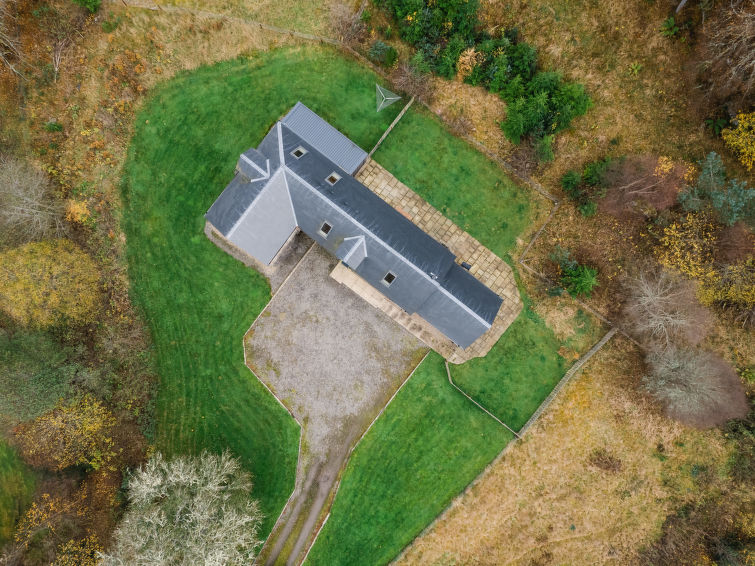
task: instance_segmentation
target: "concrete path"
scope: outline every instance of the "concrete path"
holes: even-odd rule
[[[315,245],[302,259],[274,296],[245,338],[247,362],[252,370],[289,409],[303,427],[302,446],[294,496],[262,552],[266,564],[294,564],[307,548],[310,537],[350,448],[425,354],[428,348],[386,316],[328,276],[338,261]]]

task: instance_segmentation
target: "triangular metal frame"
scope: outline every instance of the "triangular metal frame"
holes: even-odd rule
[[[394,103],[402,98],[402,97],[388,90],[376,83],[376,107],[378,112]]]

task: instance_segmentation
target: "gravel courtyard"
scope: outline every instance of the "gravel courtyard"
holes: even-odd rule
[[[294,516],[287,519],[289,525],[296,522],[298,514],[316,515],[324,502],[351,445],[355,442],[427,351],[427,347],[384,314],[328,276],[338,261],[315,244],[283,284],[247,334],[244,343],[249,367],[283,402],[302,425],[302,458],[297,479],[298,504],[292,505]],[[284,539],[289,534],[280,532]]]

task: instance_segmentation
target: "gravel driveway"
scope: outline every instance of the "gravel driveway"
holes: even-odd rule
[[[302,454],[297,481],[298,502],[293,501],[289,511],[292,515],[276,537],[272,559],[276,559],[297,518],[303,513],[310,518],[299,532],[292,535],[297,537],[291,552],[292,559],[303,546],[351,445],[355,442],[427,351],[426,346],[385,315],[328,276],[338,261],[315,244],[283,284],[245,338],[247,362],[256,375],[278,396],[303,426]]]

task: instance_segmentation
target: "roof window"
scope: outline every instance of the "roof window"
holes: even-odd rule
[[[393,283],[396,278],[395,274],[389,271],[384,276],[382,281],[384,285],[389,286]]]
[[[322,236],[327,237],[329,233],[332,229],[332,225],[331,224],[327,222],[323,222],[319,230],[319,232]]]
[[[291,155],[297,159],[301,158],[303,156],[307,153],[308,153],[306,149],[301,146],[299,146],[291,152]]]
[[[326,179],[327,182],[331,185],[335,185],[341,178],[341,176],[335,172],[332,172]]]

